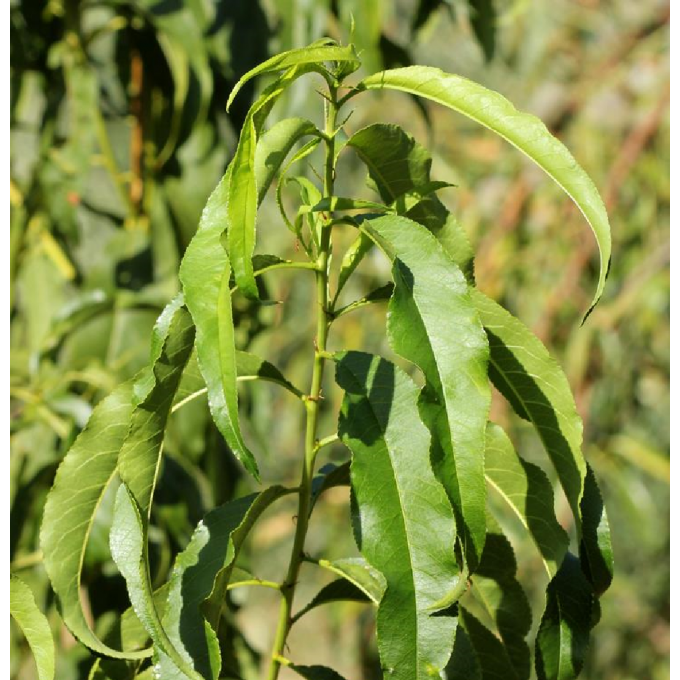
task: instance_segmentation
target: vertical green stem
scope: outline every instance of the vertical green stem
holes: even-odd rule
[[[287,575],[282,585],[282,598],[267,680],[276,680],[281,664],[280,658],[283,653],[291,623],[293,601],[307,533],[311,498],[311,487],[316,449],[318,417],[328,332],[330,322],[328,284],[329,276],[329,257],[331,249],[331,230],[329,217],[322,230],[317,257],[316,285],[317,301],[317,323],[311,384],[309,394],[305,399],[306,416],[305,455],[302,466],[296,529]],[[337,114],[336,89],[331,86],[329,101],[326,108],[325,130],[326,138],[326,153],[324,187],[324,197],[331,197],[333,193],[335,150],[334,134]]]

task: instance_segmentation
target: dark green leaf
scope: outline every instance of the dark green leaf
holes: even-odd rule
[[[489,375],[494,384],[512,405],[516,412],[534,425],[554,466],[580,529],[580,502],[586,470],[586,465],[581,451],[582,435],[582,422],[577,412],[568,382],[562,370],[543,345],[522,322],[477,290],[472,290],[472,297],[488,336],[490,352]]]
[[[21,629],[26,637],[36,662],[39,680],[53,680],[55,671],[55,660],[54,643],[49,623],[44,615],[37,606],[30,588],[16,576],[10,575],[10,613]]]
[[[431,677],[443,671],[453,646],[455,620],[445,616],[433,617],[431,609],[457,583],[459,572],[454,553],[455,523],[452,510],[444,489],[434,476],[429,462],[430,436],[418,417],[418,388],[402,371],[385,360],[358,352],[349,352],[338,356],[336,381],[345,391],[339,422],[339,434],[352,453],[351,475],[356,511],[354,521],[357,543],[366,560],[386,577],[387,589],[380,603],[377,618],[378,642],[382,667],[392,678],[414,680]]]
[[[433,192],[448,185],[444,182],[433,182],[430,178],[432,159],[428,150],[397,125],[378,123],[359,130],[348,140],[347,145],[355,150],[367,167],[372,184],[384,202],[394,207],[397,212],[423,225],[433,233],[447,252],[463,271],[468,279],[472,280],[473,252],[466,235],[462,228]]]
[[[486,422],[491,398],[487,375],[488,347],[486,337],[469,294],[464,275],[437,241],[424,227],[404,217],[386,216],[368,222],[365,226],[368,233],[377,237],[394,260],[393,273],[395,288],[388,312],[388,338],[394,351],[420,367],[428,381],[420,402],[421,415],[433,434],[433,465],[438,478],[443,484],[456,511],[464,551],[472,570],[480,557],[486,533],[486,492],[483,457]]]
[[[489,423],[487,430],[485,456],[485,471],[487,480],[491,487],[498,492],[518,517],[533,539],[541,554],[547,571],[550,577],[554,576],[568,548],[569,537],[555,517],[553,490],[548,478],[539,467],[523,460],[516,452],[509,438],[499,426]]]
[[[584,572],[592,584],[595,595],[599,597],[609,588],[613,577],[613,555],[608,518],[593,469],[588,465],[581,502],[582,524],[582,536],[579,552]]]
[[[553,137],[542,122],[534,116],[517,111],[513,105],[501,95],[460,76],[446,73],[437,68],[424,66],[414,66],[377,73],[359,82],[358,89],[394,89],[425,97],[459,112],[493,131],[515,146],[529,157],[563,188],[581,210],[591,226],[600,250],[600,273],[597,287],[589,312],[602,295],[608,269],[611,250],[611,239],[609,223],[603,202],[592,180],[578,164],[563,144]]]
[[[310,506],[310,513],[312,512],[317,500],[326,490],[339,486],[349,486],[350,482],[350,467],[349,463],[345,463],[339,466],[329,463],[320,469],[318,474],[314,478],[312,482],[312,496]]]
[[[317,665],[309,666],[305,666],[293,664],[287,666],[299,674],[299,675],[307,680],[344,680],[344,678],[333,669],[323,666]]]
[[[517,565],[512,547],[495,523],[490,521],[491,526],[478,569],[471,577],[472,584],[466,606],[470,609],[470,598],[474,601],[486,619],[490,621],[501,645],[499,651],[507,668],[505,677],[520,680],[528,680],[530,673],[530,651],[525,639],[531,627],[531,609],[522,587],[516,577]],[[477,648],[477,636],[471,635],[472,643],[476,650],[484,668],[485,664],[483,660],[485,647]]]
[[[463,626],[459,621],[456,630],[454,649],[447,665],[445,674],[446,680],[482,680],[482,672],[477,655]]]
[[[326,560],[319,560],[318,565],[327,569],[349,581],[365,593],[374,604],[378,604],[381,600],[387,587],[385,579],[382,574],[365,560],[360,558],[343,558],[330,561]]]
[[[548,586],[546,608],[542,618],[536,641],[536,672],[539,680],[572,680],[577,677],[582,668],[589,641],[593,600],[592,588],[583,573],[578,559],[569,552],[555,577]]]
[[[315,595],[313,599],[292,618],[292,623],[294,623],[311,610],[319,606],[330,603],[341,601],[372,602],[366,593],[351,582],[343,578],[336,580],[325,586]]]
[[[496,26],[496,12],[493,0],[468,0],[470,11],[470,22],[476,37],[484,53],[485,58],[488,62],[493,58],[495,50]]]

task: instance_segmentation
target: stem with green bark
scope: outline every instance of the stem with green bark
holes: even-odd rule
[[[276,680],[281,666],[281,661],[292,618],[292,608],[300,566],[304,557],[304,547],[308,526],[315,456],[318,451],[317,430],[320,399],[325,360],[327,356],[326,348],[329,325],[332,318],[329,308],[328,284],[329,278],[329,258],[331,247],[331,221],[330,215],[323,225],[316,262],[317,323],[314,358],[310,391],[304,402],[306,410],[305,453],[302,467],[296,528],[288,571],[281,587],[282,597],[267,680]],[[337,111],[336,87],[331,84],[329,97],[326,107],[325,131],[326,153],[323,197],[333,196],[335,149],[335,130]]]

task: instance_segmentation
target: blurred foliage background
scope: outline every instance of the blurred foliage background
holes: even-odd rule
[[[29,584],[54,627],[60,680],[87,679],[94,659],[62,627],[41,562],[37,538],[43,505],[59,462],[100,398],[146,363],[151,327],[162,306],[178,291],[177,267],[207,198],[230,159],[241,122],[260,83],[245,89],[228,116],[224,104],[237,77],[271,54],[329,35],[347,41],[351,15],[367,71],[413,63],[434,65],[469,77],[505,94],[519,107],[539,115],[593,177],[609,208],[614,246],[609,282],[603,300],[584,326],[579,325],[595,283],[597,249],[584,221],[560,190],[501,140],[449,113],[396,94],[359,96],[347,132],[379,119],[397,122],[434,150],[433,176],[457,185],[443,194],[475,245],[477,284],[532,327],[565,367],[585,423],[585,453],[598,474],[609,511],[616,558],[616,579],[602,603],[602,622],[595,630],[584,678],[592,680],[662,680],[669,677],[669,112],[668,3],[655,0],[217,0],[11,0],[11,568]],[[211,424],[205,402],[199,398],[172,417],[154,513],[151,549],[155,582],[164,583],[176,554],[206,510],[251,488]],[[301,385],[307,384],[312,352],[312,292],[304,275],[274,274],[264,282],[280,305],[260,308],[236,297],[240,344],[275,362]],[[320,607],[296,624],[290,639],[291,655],[300,663],[327,662],[349,678],[377,678],[372,614],[357,603]],[[293,399],[257,382],[242,390],[242,412],[267,480],[295,479],[301,443],[301,417]],[[229,614],[244,634],[227,627],[228,666],[235,677],[255,678],[271,643],[277,604],[271,595],[252,589],[235,592]],[[85,558],[84,596],[98,631],[104,635],[127,602],[124,585],[110,558],[107,539],[112,497],[104,498]],[[279,577],[287,564],[294,509],[283,503],[268,514],[253,536],[243,562],[262,578]],[[341,557],[355,551],[348,525],[347,489],[335,489],[313,519],[307,549],[315,556]],[[387,352],[381,341],[385,310],[371,308],[341,318],[330,345]],[[270,200],[261,209],[259,250],[295,257],[295,246]],[[309,113],[319,82],[301,78],[277,107],[273,119],[300,114],[320,120],[322,112]],[[538,440],[497,400],[491,416],[509,430],[521,454],[539,460]],[[546,586],[531,551],[510,524],[521,572],[537,600]],[[386,279],[388,265],[377,256],[363,264],[355,283],[342,294],[350,301]],[[12,627],[11,677],[34,678],[35,667],[19,630]],[[365,172],[350,156],[340,164],[339,195],[364,192]],[[338,401],[328,380],[322,434],[333,432]],[[297,604],[309,600],[323,580],[312,569],[304,571]],[[557,499],[560,518],[566,526],[570,518],[564,499]],[[328,453],[328,461],[347,458],[340,445]],[[313,155],[305,171],[313,181],[317,162]]]

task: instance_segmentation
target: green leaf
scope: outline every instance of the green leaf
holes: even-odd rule
[[[423,225],[434,234],[446,251],[463,271],[470,281],[473,277],[473,252],[466,235],[462,228],[433,192],[448,185],[442,182],[433,182],[430,178],[432,159],[429,151],[397,125],[379,123],[370,125],[356,132],[347,142],[347,146],[353,148],[368,169],[373,186],[384,202],[393,206],[397,212]]]
[[[258,469],[254,457],[243,440],[238,420],[238,397],[236,383],[237,374],[235,349],[233,345],[233,318],[229,312],[231,304],[227,298],[230,267],[228,258],[221,244],[220,239],[227,216],[228,190],[232,168],[231,164],[221,181],[211,195],[202,214],[197,233],[189,244],[180,267],[180,276],[187,305],[196,327],[196,346],[199,365],[208,390],[208,402],[213,419],[232,451],[254,477],[258,478]],[[222,312],[218,321],[218,302]],[[226,282],[227,293],[224,291],[223,278]]]
[[[613,578],[613,554],[608,519],[600,491],[592,468],[588,465],[581,502],[582,524],[582,537],[579,549],[579,553],[584,573],[592,584],[594,592],[597,597],[601,596],[610,586]]]
[[[284,71],[292,67],[304,65],[311,66],[320,71],[323,67],[323,62],[333,61],[338,62],[347,62],[356,69],[359,65],[359,61],[352,45],[341,47],[329,39],[323,39],[306,47],[283,52],[258,65],[240,78],[230,94],[227,104],[228,111],[234,99],[244,84],[253,78],[263,74]]]
[[[185,366],[193,349],[194,339],[194,326],[190,315],[184,305],[184,300],[181,294],[165,307],[154,327],[149,366],[133,384],[134,409],[131,415],[129,431],[119,454],[119,473],[122,480],[128,487],[146,520],[151,510],[151,500],[158,475],[165,429],[175,395]]]
[[[271,363],[251,353],[236,350],[236,359],[237,379],[240,381],[246,381],[258,379],[274,383],[279,385],[296,396],[301,397],[303,393],[289,381],[281,372],[278,368]]]
[[[390,212],[390,208],[383,204],[371,201],[337,196],[323,198],[316,204],[309,208],[309,212],[325,212],[357,210],[371,210],[375,212]]]
[[[593,182],[562,143],[552,136],[543,123],[535,116],[517,111],[513,105],[501,95],[460,76],[446,73],[437,68],[425,66],[414,66],[375,73],[358,84],[357,89],[394,89],[425,97],[459,112],[491,130],[515,146],[529,157],[563,188],[581,210],[592,228],[600,251],[600,268],[599,281],[588,314],[600,298],[605,284],[611,251],[611,237],[607,213],[601,198]]]
[[[530,675],[530,651],[525,639],[531,628],[531,609],[523,589],[516,577],[517,565],[512,547],[495,522],[491,520],[489,532],[478,568],[471,578],[471,588],[465,606],[470,611],[470,600],[473,600],[486,619],[490,621],[501,647],[495,645],[497,658],[496,663],[503,662],[506,668],[504,677],[509,679],[528,680]],[[485,665],[483,658],[486,650],[486,644],[478,647],[479,639],[486,637],[472,634],[471,639],[485,670]],[[486,678],[486,670],[482,675]]]
[[[337,300],[340,293],[344,287],[347,281],[368,252],[374,245],[372,240],[365,234],[362,231],[345,253],[341,262],[337,285],[336,289],[335,300]]]
[[[393,259],[394,293],[388,310],[388,339],[395,352],[420,367],[428,381],[420,402],[421,416],[433,435],[433,466],[456,511],[463,548],[472,570],[481,556],[486,532],[486,492],[483,455],[487,416],[491,397],[487,374],[488,346],[485,334],[469,294],[464,275],[437,241],[424,227],[404,217],[386,216],[366,222],[365,230],[383,244]]]
[[[341,601],[371,602],[371,598],[361,589],[348,580],[342,578],[334,581],[328,584],[321,589],[305,607],[298,611],[291,621],[291,625],[311,610],[319,606],[330,603]]]
[[[468,4],[470,8],[470,24],[483,51],[486,61],[490,61],[493,58],[495,50],[496,24],[496,12],[493,0],[468,0]]]
[[[417,403],[419,389],[401,370],[383,359],[359,352],[338,354],[336,381],[345,391],[339,422],[339,434],[352,453],[351,479],[355,500],[354,526],[358,546],[367,561],[385,577],[387,588],[379,606],[377,617],[378,643],[382,667],[394,680],[428,678],[443,671],[453,646],[455,619],[444,616],[432,616],[431,607],[458,582],[459,571],[454,554],[455,520],[446,493],[432,471],[429,460],[430,436],[419,417]]]
[[[251,299],[257,300],[259,296],[255,282],[252,264],[252,257],[255,245],[257,208],[265,193],[257,189],[258,170],[256,149],[263,124],[276,100],[294,80],[308,72],[310,67],[303,64],[290,69],[267,88],[249,110],[242,128],[232,165],[231,177],[229,181],[227,209],[228,223],[225,230],[227,237],[230,259],[233,266],[236,282],[242,292]],[[264,180],[272,181],[266,174]]]
[[[343,558],[330,561],[326,560],[319,560],[319,566],[331,571],[349,581],[365,593],[372,602],[377,605],[381,601],[387,586],[384,576],[363,558],[359,557],[357,558]]]
[[[334,670],[325,666],[317,665],[308,666],[293,664],[288,664],[286,665],[307,680],[345,680],[342,676]]]
[[[586,465],[581,451],[582,435],[582,423],[577,411],[568,382],[562,370],[543,345],[524,324],[496,303],[477,290],[472,290],[472,297],[488,336],[490,349],[489,376],[496,387],[508,400],[519,415],[533,424],[554,466],[574,514],[577,526],[580,530],[580,502],[586,470]]]
[[[166,609],[162,621],[169,638],[184,660],[208,680],[217,679],[219,672],[219,648],[216,631],[232,570],[242,543],[255,521],[270,504],[290,491],[276,485],[259,494],[255,494],[229,502],[209,512],[199,524],[188,546],[177,557],[170,580]],[[176,667],[168,657],[160,659],[161,677],[171,679],[178,678]]]
[[[151,637],[158,652],[168,655],[181,671],[191,680],[202,680],[200,676],[188,665],[168,638],[154,605],[152,587],[149,579],[146,534],[140,510],[126,485],[122,483],[117,492],[114,514],[114,519],[110,535],[111,554],[126,582],[132,606],[138,618]]]
[[[554,576],[568,548],[569,538],[566,532],[558,522],[555,515],[553,490],[549,480],[543,471],[537,466],[523,460],[516,452],[509,438],[499,426],[489,423],[487,428],[485,458],[485,472],[488,483],[503,499],[518,517],[531,536],[538,548],[549,576]]]
[[[318,499],[326,490],[339,486],[350,486],[350,465],[348,462],[338,466],[330,463],[322,467],[312,481],[312,493],[310,505],[310,514],[311,514]]]
[[[34,657],[37,667],[39,680],[53,680],[55,671],[55,660],[54,643],[49,623],[44,615],[37,606],[30,588],[16,576],[10,575],[10,613],[25,635]]]
[[[255,154],[255,176],[258,189],[258,201],[261,203],[273,179],[297,141],[306,136],[321,134],[317,127],[309,120],[300,118],[289,118],[278,122],[262,135],[257,142]]]
[[[546,608],[536,637],[536,668],[538,680],[573,680],[581,671],[589,642],[593,601],[592,588],[583,573],[578,559],[569,552],[555,577],[548,586]]]
[[[127,652],[114,649],[104,644],[89,627],[80,603],[81,572],[89,535],[96,512],[107,488],[117,471],[118,455],[127,434],[133,409],[133,380],[120,386],[96,406],[87,425],[72,445],[58,469],[53,487],[47,497],[40,537],[40,542],[44,557],[44,565],[59,603],[61,616],[72,633],[84,644],[97,653],[116,658],[143,658],[149,656],[151,650],[131,651]]]
[[[445,676],[447,680],[482,680],[482,672],[477,655],[467,634],[464,627],[459,621],[456,630],[454,648],[446,668]]]

